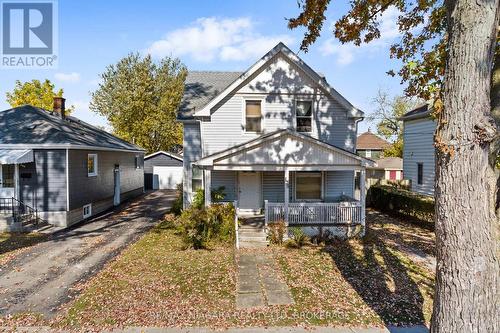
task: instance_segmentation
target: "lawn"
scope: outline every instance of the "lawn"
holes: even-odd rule
[[[34,245],[47,239],[47,235],[36,233],[0,233],[0,266],[4,265],[21,253],[26,250],[30,247]]]
[[[404,325],[428,323],[430,319],[434,281],[433,272],[424,266],[420,266],[411,261],[397,244],[404,236],[386,238],[386,229],[397,235],[397,229],[409,228],[406,232],[412,235],[411,227],[388,217],[379,216],[364,239],[345,242],[336,242],[328,246],[310,246],[300,249],[289,249],[274,247],[264,250],[272,254],[295,299],[295,305],[236,311],[235,296],[236,274],[234,260],[235,251],[228,245],[213,245],[209,250],[182,250],[181,242],[168,222],[163,222],[126,250],[91,280],[80,286],[81,294],[76,300],[66,305],[59,316],[50,321],[52,326],[77,330],[118,326],[204,326],[221,328],[236,326],[317,325],[344,326],[381,326],[391,324]],[[427,232],[419,238],[413,231],[413,245],[418,247],[433,237]]]

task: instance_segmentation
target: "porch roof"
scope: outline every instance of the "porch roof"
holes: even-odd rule
[[[23,150],[4,149],[0,149],[0,164],[17,164],[33,162],[34,160],[33,155],[33,151],[29,149]]]
[[[225,170],[259,170],[280,171],[285,169],[294,170],[356,170],[375,165],[374,161],[364,158],[353,153],[303,134],[287,129],[266,134],[242,144],[205,157],[194,164],[204,169]]]

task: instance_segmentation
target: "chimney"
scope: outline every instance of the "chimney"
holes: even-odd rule
[[[54,96],[53,99],[53,111],[60,114],[61,118],[64,119],[66,115],[65,114],[65,98],[56,96]]]

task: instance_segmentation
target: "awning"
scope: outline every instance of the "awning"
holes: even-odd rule
[[[0,164],[17,164],[33,162],[34,160],[33,154],[33,150],[29,149],[24,150],[2,149],[0,149]]]

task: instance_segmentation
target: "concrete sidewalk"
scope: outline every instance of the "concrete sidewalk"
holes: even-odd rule
[[[377,328],[346,328],[324,327],[310,327],[306,328],[298,327],[272,327],[266,328],[262,327],[248,328],[231,328],[224,330],[219,329],[197,328],[157,328],[133,327],[108,331],[101,331],[108,333],[263,333],[349,333],[427,333],[430,331],[424,326],[414,326],[410,327],[399,327]],[[10,332],[35,333],[33,332],[45,333],[62,332],[59,330],[53,330],[48,327],[19,327],[15,330],[9,331]],[[3,331],[4,327],[0,327],[0,331]]]

